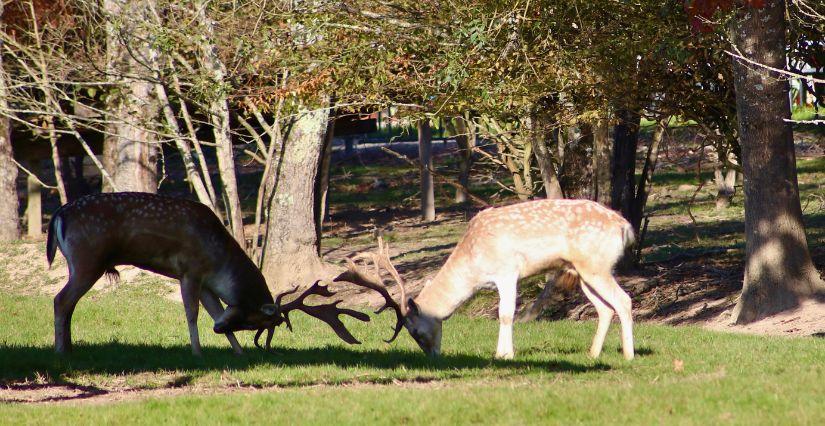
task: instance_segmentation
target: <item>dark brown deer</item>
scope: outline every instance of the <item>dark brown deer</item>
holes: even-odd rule
[[[291,310],[300,310],[328,323],[340,338],[351,344],[359,343],[338,319],[338,315],[348,315],[362,321],[369,321],[369,316],[360,312],[337,307],[339,302],[313,306],[302,303],[310,295],[329,297],[335,294],[326,287],[317,282],[291,302],[282,305],[281,299],[290,292],[280,295],[274,300],[260,271],[209,208],[197,202],[143,193],[109,193],[83,197],[58,209],[53,216],[48,228],[47,259],[51,266],[58,247],[66,258],[69,270],[69,281],[54,299],[55,350],[60,354],[71,350],[71,318],[78,301],[104,273],[117,276],[116,265],[131,265],[179,280],[193,354],[201,355],[197,321],[200,301],[214,321],[214,332],[225,334],[236,353],[243,352],[233,332],[241,330],[258,330],[254,343],[259,347],[258,339],[264,330],[268,331],[266,347],[270,346],[274,327],[284,323],[291,329],[288,314]],[[386,298],[391,298],[387,292],[377,289]]]

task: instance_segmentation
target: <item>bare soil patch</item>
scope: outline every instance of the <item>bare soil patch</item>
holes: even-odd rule
[[[232,385],[228,384],[217,386],[189,385],[179,386],[173,382],[165,386],[154,388],[124,387],[102,387],[48,383],[41,384],[29,383],[12,384],[0,387],[0,403],[41,404],[105,404],[117,402],[142,400],[154,398],[190,395],[225,395],[239,393],[279,392],[290,389],[318,389],[334,387],[339,388],[377,388],[390,386],[394,389],[401,388],[440,388],[454,386],[478,385],[484,382],[480,380],[457,383],[439,379],[415,378],[408,380],[393,379],[373,381],[352,380],[343,382],[277,386]]]

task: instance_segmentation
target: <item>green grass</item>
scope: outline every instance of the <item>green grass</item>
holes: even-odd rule
[[[703,171],[698,180],[695,171],[681,172],[672,167],[656,171],[653,180],[653,191],[645,212],[651,216],[649,228],[644,240],[643,261],[648,262],[660,261],[678,254],[688,255],[710,251],[728,250],[725,255],[741,259],[744,254],[744,210],[742,182],[737,180],[737,190],[731,205],[722,211],[715,208],[716,188],[712,181],[713,171]],[[825,205],[822,196],[822,184],[825,180],[825,157],[799,159],[797,169],[801,200],[809,246],[816,249],[825,239]],[[691,223],[688,214],[688,206],[697,223]],[[694,202],[689,201],[698,188]],[[698,189],[700,180],[706,183]]]
[[[543,322],[515,325],[516,360],[509,362],[492,360],[498,326],[495,321],[458,316],[445,323],[444,354],[441,359],[427,359],[405,333],[391,346],[380,341],[389,335],[390,319],[382,315],[367,324],[349,324],[364,344],[350,347],[340,343],[325,325],[302,316],[295,317],[295,334],[279,329],[273,354],[251,348],[249,332],[241,337],[248,354],[235,358],[223,338],[208,331],[212,321],[203,319],[201,332],[206,352],[201,360],[190,356],[182,307],[152,294],[125,289],[91,294],[80,302],[74,320],[75,352],[63,358],[52,354],[51,301],[48,297],[0,295],[0,384],[24,382],[75,384],[106,390],[125,387],[143,389],[189,386],[188,395],[100,405],[30,405],[0,404],[2,418],[30,424],[94,422],[117,423],[220,423],[224,422],[281,423],[487,423],[504,424],[545,423],[677,423],[698,424],[711,422],[817,424],[825,420],[825,340],[818,338],[774,338],[717,333],[689,327],[677,328],[641,324],[635,329],[638,358],[630,363],[622,360],[615,324],[599,361],[585,355],[595,326],[592,322]],[[238,386],[265,388],[259,392],[220,394]],[[674,359],[684,362],[684,370],[674,368]],[[210,390],[218,395],[200,395],[197,390]]]
[[[16,264],[29,261],[25,243],[0,244],[0,387],[25,383],[87,386],[96,391],[183,389],[184,396],[155,396],[148,399],[85,405],[25,405],[0,403],[0,418],[16,424],[73,423],[295,423],[360,424],[368,423],[621,424],[824,424],[825,412],[825,338],[784,338],[723,334],[695,328],[640,324],[635,328],[637,360],[624,362],[619,351],[618,325],[613,326],[601,359],[593,360],[586,355],[596,325],[592,322],[557,321],[515,325],[516,361],[493,361],[498,322],[464,315],[496,299],[494,292],[475,298],[445,324],[444,357],[428,360],[404,332],[393,345],[380,341],[390,335],[391,315],[376,316],[371,323],[346,322],[363,345],[344,346],[324,324],[296,313],[294,334],[278,329],[273,352],[267,353],[253,348],[251,332],[238,335],[248,354],[234,357],[224,338],[211,332],[211,322],[202,311],[201,335],[205,357],[191,356],[182,306],[159,296],[173,288],[149,277],[105,291],[92,290],[79,304],[74,320],[75,353],[61,358],[52,353],[52,301],[38,285],[56,283],[42,268],[15,269]],[[654,193],[665,191],[670,196],[651,199],[652,220],[647,234],[644,261],[662,260],[676,254],[727,249],[722,255],[742,259],[744,246],[741,185],[730,209],[715,211],[712,185],[705,185],[691,207],[697,226],[685,221],[687,201],[695,190],[678,186],[698,183],[694,172],[656,171]],[[407,199],[410,208],[417,204],[416,170],[407,166],[347,166],[335,170],[331,203],[340,209],[395,206]],[[411,251],[398,258],[399,266],[416,267],[447,251],[463,233],[464,225],[434,223],[386,234],[393,244],[426,240],[425,249]],[[825,241],[825,210],[821,210],[821,183],[825,177],[825,158],[799,160],[798,171],[809,243],[814,251]],[[371,233],[352,238],[325,238],[324,246],[370,244]],[[442,185],[437,188],[438,206],[450,206],[453,189]],[[391,186],[382,192],[362,188],[378,176]],[[487,198],[499,191],[495,185],[472,189]],[[522,285],[522,291],[537,291],[538,287]],[[684,370],[673,367],[676,360],[684,363]],[[41,252],[30,262],[43,262]],[[232,392],[239,386],[247,392]]]

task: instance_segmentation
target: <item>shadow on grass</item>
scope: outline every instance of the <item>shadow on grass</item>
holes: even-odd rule
[[[513,372],[541,369],[545,371],[579,373],[596,370],[609,370],[609,366],[600,363],[585,365],[562,360],[537,361],[533,360],[502,361],[482,356],[459,354],[447,354],[437,358],[429,358],[418,352],[398,349],[362,351],[330,346],[317,348],[274,348],[269,352],[248,348],[243,356],[234,356],[230,349],[205,347],[201,358],[193,357],[189,345],[169,346],[132,344],[113,342],[98,344],[76,344],[72,353],[67,355],[56,355],[51,347],[37,346],[20,346],[0,347],[0,383],[12,383],[16,381],[42,379],[45,375],[51,382],[67,375],[74,376],[81,374],[109,374],[166,373],[177,370],[201,372],[250,369],[259,367],[284,368],[296,368],[316,366],[332,366],[344,369],[356,368],[389,370],[398,368],[440,372],[445,373],[447,378],[465,376],[464,370],[492,369]],[[309,383],[301,382],[294,386],[304,386]]]

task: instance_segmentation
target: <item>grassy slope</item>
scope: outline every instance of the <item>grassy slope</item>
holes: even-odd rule
[[[560,321],[516,325],[517,360],[510,362],[491,361],[497,332],[497,322],[458,316],[445,324],[445,357],[432,361],[420,354],[406,335],[390,346],[379,341],[388,335],[389,318],[375,318],[373,324],[353,324],[355,333],[366,342],[360,346],[343,346],[323,324],[296,317],[296,334],[279,331],[277,354],[266,354],[251,347],[243,358],[233,357],[222,337],[209,332],[210,321],[203,319],[202,335],[207,349],[202,360],[194,359],[189,352],[182,307],[128,286],[112,292],[91,294],[79,304],[75,317],[76,352],[64,359],[52,355],[50,298],[35,296],[0,296],[0,310],[4,318],[0,336],[0,382],[72,383],[109,389],[190,386],[194,389],[222,388],[238,385],[278,387],[261,392],[213,396],[162,398],[104,405],[50,406],[0,405],[0,418],[32,423],[96,420],[108,422],[175,423],[250,421],[257,423],[288,421],[359,423],[364,421],[457,423],[534,423],[544,421],[598,423],[703,422],[733,419],[736,423],[820,423],[825,420],[825,340],[818,338],[772,338],[714,333],[690,327],[678,328],[643,325],[636,327],[638,358],[629,364],[621,359],[616,329],[610,335],[603,358],[596,362],[585,355],[595,324]],[[683,372],[673,367],[676,358],[684,362]],[[250,346],[251,335],[243,335],[244,344]],[[309,386],[341,383],[349,386]]]

